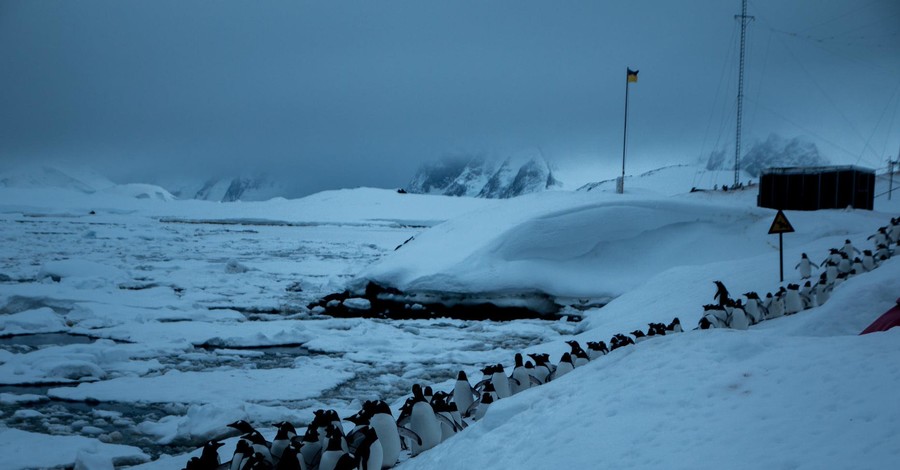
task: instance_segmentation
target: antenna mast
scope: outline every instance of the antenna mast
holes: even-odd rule
[[[755,18],[747,15],[747,0],[742,0],[742,11],[741,15],[735,15],[735,18],[741,20],[740,56],[739,65],[739,80],[738,85],[737,108],[736,145],[734,171],[734,188],[738,188],[739,183],[742,119],[743,84],[744,74],[745,52],[746,28],[748,21]]]

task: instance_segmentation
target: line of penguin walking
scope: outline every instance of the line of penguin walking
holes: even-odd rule
[[[800,261],[795,267],[806,282],[802,285],[790,283],[773,294],[769,292],[764,299],[753,291],[743,294],[747,301],[731,298],[727,289],[721,281],[714,281],[718,288],[714,297],[717,303],[704,305],[704,313],[698,324],[698,329],[722,328],[745,329],[762,321],[796,313],[826,303],[834,289],[850,277],[873,270],[895,253],[891,246],[900,247],[900,217],[892,218],[889,225],[881,227],[866,240],[873,240],[875,246],[874,250],[858,250],[848,238],[841,248],[831,248],[828,255],[821,264],[814,264],[804,252]],[[812,276],[814,268],[822,270],[816,283],[809,280]]]
[[[567,341],[570,351],[563,353],[555,365],[546,353],[528,354],[529,361],[520,353],[515,354],[512,373],[508,376],[502,364],[488,365],[481,370],[483,378],[473,386],[464,371],[459,371],[453,389],[448,392],[434,392],[432,387],[414,383],[411,395],[402,406],[396,420],[389,405],[383,400],[366,401],[358,412],[342,421],[336,410],[317,410],[302,436],[290,422],[276,423],[277,433],[271,443],[247,421],[238,421],[227,425],[242,435],[229,462],[220,463],[218,449],[225,444],[211,439],[204,446],[200,457],[190,458],[183,470],[374,470],[390,468],[397,464],[404,450],[413,456],[434,447],[485,416],[492,403],[556,379],[619,348],[639,343],[651,338],[683,332],[680,320],[676,317],[669,324],[650,323],[647,332],[636,330],[627,335],[614,334],[609,341],[587,341],[585,350],[576,340]],[[696,329],[723,328],[747,329],[750,325],[825,303],[833,289],[849,276],[872,270],[893,254],[888,244],[900,244],[900,217],[868,238],[875,240],[876,251],[864,250],[861,254],[848,239],[841,249],[833,249],[823,263],[825,269],[815,290],[809,281],[802,287],[793,283],[762,300],[754,291],[744,294],[748,301],[732,300],[723,283],[717,280],[716,304],[704,305],[704,314]],[[797,267],[805,280],[811,276],[813,264],[804,253]],[[860,254],[847,270],[846,259],[856,253]],[[354,425],[349,432],[345,432],[344,420]]]

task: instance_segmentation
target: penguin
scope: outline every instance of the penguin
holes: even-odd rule
[[[431,386],[426,386],[424,387],[423,388],[423,394],[426,400],[430,403],[432,402],[434,394],[433,390]]]
[[[367,470],[379,470],[383,468],[388,468],[394,464],[386,467],[384,458],[383,447],[379,439],[377,432],[371,427],[366,427],[363,431],[364,437],[355,454],[359,461],[358,469]]]
[[[274,470],[307,470],[307,469],[298,448],[294,445],[289,445],[282,453],[279,461]]]
[[[829,261],[825,267],[825,271],[826,279],[828,284],[832,284],[836,278],[838,273],[837,264]]]
[[[887,244],[881,244],[876,248],[875,256],[876,262],[880,262],[885,260],[890,259],[891,255],[892,255],[892,251]]]
[[[316,428],[308,428],[302,440],[302,444],[300,448],[300,455],[304,464],[303,466],[308,469],[314,469],[318,468],[321,458],[323,450],[323,444],[318,431]]]
[[[650,337],[660,336],[664,336],[667,332],[666,325],[662,323],[648,323],[648,331],[647,336]]]
[[[848,259],[852,259],[855,254],[860,254],[859,250],[855,248],[850,240],[846,238],[845,243],[841,249],[842,252],[846,255]]]
[[[570,353],[567,352],[562,355],[560,360],[550,380],[555,380],[572,371],[576,367]]]
[[[752,322],[744,310],[740,300],[738,298],[728,318],[728,327],[737,330],[747,330]]]
[[[847,279],[848,275],[847,273],[839,273],[832,286],[831,285],[832,290],[841,284]]]
[[[250,444],[254,457],[258,454],[261,455],[264,461],[270,464],[274,462],[270,449],[271,443],[265,440],[261,433],[254,431],[246,435],[242,436],[242,439],[247,440]]]
[[[874,244],[876,248],[880,245],[886,244],[888,242],[888,238],[887,233],[885,227],[880,227],[876,233],[866,238],[873,240]]]
[[[411,455],[415,456],[424,451],[432,448],[440,442],[441,436],[441,430],[440,423],[436,417],[432,406],[425,400],[422,388],[419,384],[414,384],[412,390],[413,394],[412,403],[409,420],[410,424],[410,430],[417,434],[421,438],[421,443],[413,441],[411,447]]]
[[[539,384],[543,384],[549,381],[550,376],[553,371],[553,367],[549,362],[549,356],[545,353],[540,354],[527,354],[534,360],[535,364],[533,376]]]
[[[680,321],[678,317],[675,317],[669,325],[667,325],[666,330],[670,333],[678,333],[683,332],[683,329]]]
[[[814,307],[813,300],[813,288],[810,281],[807,280],[803,286],[800,291],[800,295],[803,302],[803,309],[808,309]]]
[[[707,316],[703,316],[698,323],[698,328],[702,330],[704,330],[714,328],[714,326]]]
[[[497,394],[497,399],[502,399],[511,396],[511,392],[509,379],[505,374],[504,368],[501,364],[497,364],[492,367],[492,372],[490,376],[490,382],[493,384]]]
[[[841,258],[837,264],[837,268],[839,273],[848,273],[852,268],[852,264],[849,257],[845,253],[841,252]]]
[[[237,442],[231,462],[229,466],[229,470],[240,470],[253,454],[253,451],[248,440],[241,439]]]
[[[888,237],[892,243],[896,244],[896,243],[900,242],[900,218],[892,219],[891,224],[887,232],[888,233]]]
[[[465,414],[466,410],[470,409],[478,394],[470,384],[464,371],[459,371],[452,395],[458,409]]]
[[[184,469],[185,470],[216,470],[220,463],[218,452],[218,448],[222,447],[224,444],[216,440],[210,440],[205,443],[200,457],[194,457],[190,459]]]
[[[634,344],[640,343],[641,342],[647,339],[646,335],[640,330],[635,330],[630,333],[633,337]]]
[[[722,328],[727,326],[728,313],[724,306],[713,304],[704,305],[704,318],[707,318],[713,327],[718,328]]]
[[[774,297],[772,302],[768,310],[768,314],[767,319],[772,319],[780,317],[784,315],[784,303],[783,294],[780,290]]]
[[[614,335],[610,340],[610,352],[622,347],[635,344],[635,341],[629,336],[624,335],[620,333]]]
[[[525,368],[522,353],[516,353],[515,358],[515,363],[514,368],[509,380],[510,384],[511,392],[514,395],[528,389],[531,385],[531,380],[528,372]]]
[[[355,414],[347,417],[343,420],[353,423],[354,425],[353,429],[345,434],[345,438],[348,446],[348,452],[352,454],[356,454],[357,449],[364,438],[363,431],[370,426],[370,418],[368,410],[364,406],[362,409]]]
[[[870,250],[864,250],[863,252],[862,261],[863,267],[865,271],[872,271],[875,267],[875,260],[873,252]]]
[[[727,289],[722,282],[717,280],[712,282],[717,285],[717,291],[714,296],[714,300],[718,300],[720,306],[726,305],[730,299],[728,290]]]
[[[358,470],[361,464],[358,459],[349,453],[345,453],[340,457],[335,465],[334,470]]]
[[[441,443],[462,430],[462,426],[454,419],[452,412],[456,410],[455,405],[452,401],[448,401],[448,395],[440,392],[434,396],[431,404],[434,410],[436,417],[441,424]]]
[[[489,408],[494,401],[492,397],[489,393],[483,393],[474,415],[474,419],[477,421],[481,420],[486,414]]]
[[[823,267],[831,263],[837,264],[840,259],[840,250],[833,248],[829,249],[829,254],[821,264]]]
[[[803,310],[803,302],[799,290],[799,285],[795,284],[788,284],[784,297],[784,313],[787,315],[791,315]]]
[[[853,275],[860,274],[866,271],[863,265],[862,261],[860,257],[855,257],[851,266],[851,274]]]
[[[325,448],[322,453],[318,468],[320,470],[335,470],[338,462],[343,455],[347,453],[342,447],[343,435],[334,425],[329,423],[326,429],[326,435],[327,443]]]
[[[762,309],[764,314],[767,319],[769,315],[769,310],[774,299],[772,293],[770,292],[766,294],[766,298],[762,301]]]
[[[314,412],[314,418],[309,427],[317,429],[319,436],[319,440],[323,445],[327,445],[328,439],[326,434],[329,425],[333,426],[339,435],[343,450],[348,452],[348,447],[343,434],[343,425],[339,416],[335,410],[325,410],[319,409]]]
[[[272,456],[276,461],[282,458],[282,454],[289,445],[291,441],[296,435],[296,431],[294,427],[291,423],[284,421],[285,422],[275,423],[278,430],[276,435],[271,444],[270,453],[271,451]]]
[[[748,292],[743,295],[748,299],[744,305],[744,310],[751,322],[751,324],[756,324],[764,320],[764,314],[761,308],[759,296],[756,292]]]
[[[582,348],[578,342],[574,340],[566,341],[566,342],[570,347],[570,355],[573,360],[574,367],[580,367],[587,364],[590,360],[589,356],[586,351]]]
[[[820,280],[816,287],[816,302],[818,306],[824,305],[830,297],[830,288],[825,279],[820,279]]]
[[[806,253],[802,253],[800,262],[795,266],[795,269],[799,269],[802,279],[806,279],[811,277],[811,270],[813,266],[817,269],[819,269],[819,265],[816,264],[809,260]]]
[[[594,360],[605,355],[609,353],[606,343],[603,340],[598,342],[587,342],[588,350],[588,354],[591,360]]]
[[[368,401],[363,405],[369,415],[369,426],[373,428],[378,437],[383,453],[383,464],[386,468],[394,466],[397,462],[399,458],[401,448],[400,429],[394,420],[389,406],[386,402],[380,400],[376,401]],[[414,436],[412,440],[419,440],[418,436]],[[408,434],[409,429],[403,428],[406,433]],[[462,373],[463,378],[466,376]]]

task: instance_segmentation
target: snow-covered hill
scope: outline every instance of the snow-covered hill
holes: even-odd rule
[[[518,155],[499,160],[482,156],[468,157],[449,157],[432,164],[427,164],[420,168],[407,188],[408,192],[426,194],[439,194],[449,196],[469,196],[505,199],[561,187],[562,183],[555,178],[550,165],[539,153]]]
[[[272,439],[275,422],[287,420],[303,426],[317,408],[335,408],[344,417],[357,411],[363,399],[383,398],[391,403],[395,415],[414,381],[448,391],[459,369],[477,381],[479,368],[500,362],[510,368],[515,352],[547,352],[556,363],[568,340],[603,340],[679,316],[689,331],[715,293],[714,280],[723,281],[735,296],[747,291],[770,292],[779,289],[777,238],[766,233],[775,211],[755,207],[755,190],[690,192],[696,177],[728,180],[730,174],[676,166],[627,178],[624,196],[605,183],[589,191],[548,191],[507,200],[408,194],[369,188],[323,192],[302,199],[226,204],[194,200],[167,200],[71,186],[0,186],[0,329],[6,337],[0,347],[0,446],[5,468],[70,467],[77,461],[89,468],[147,461],[140,469],[182,468],[191,455],[182,451],[224,434],[227,422],[246,418]],[[623,348],[543,386],[494,403],[485,418],[435,448],[403,463],[401,468],[550,468],[624,466],[630,468],[889,468],[896,459],[896,436],[900,431],[900,409],[890,405],[899,385],[897,331],[856,336],[861,329],[893,305],[900,291],[900,261],[893,259],[838,285],[826,304],[742,330],[690,331]],[[308,300],[373,278],[409,289],[515,296],[530,290],[580,298],[605,297],[605,307],[584,309],[582,323],[551,321],[479,322],[447,319],[404,321],[322,318],[303,308]],[[786,211],[797,232],[784,235],[786,283],[800,281],[792,266],[804,252],[817,261],[850,238],[860,250],[871,247],[868,235],[900,213],[900,198],[879,197],[874,210]],[[219,452],[229,460],[236,442],[232,437]],[[53,449],[37,457],[21,448]]]

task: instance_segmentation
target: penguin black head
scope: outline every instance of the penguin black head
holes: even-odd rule
[[[700,319],[699,325],[700,329],[704,330],[712,327],[712,323],[705,317],[704,317]]]
[[[359,462],[357,460],[352,454],[344,453],[335,464],[334,470],[357,470]]]
[[[239,420],[234,422],[227,425],[227,426],[237,430],[242,434],[248,434],[253,432],[256,429],[245,420]]]
[[[278,427],[279,431],[283,430],[288,433],[295,435],[297,434],[296,429],[293,424],[287,421],[283,421],[278,423],[274,423],[277,429]]]
[[[249,441],[251,444],[268,446],[269,444],[259,431],[254,431],[243,436],[242,435],[242,439]]]
[[[350,422],[358,426],[369,425],[370,417],[364,408],[361,410],[353,415],[346,417],[345,420]]]
[[[416,402],[422,401],[427,402],[425,398],[423,390],[420,384],[414,384],[412,387],[413,400]]]
[[[630,333],[635,337],[638,338],[646,336],[641,330],[635,330]]]
[[[523,361],[523,357],[521,353],[516,353],[515,358],[515,366],[516,368],[524,366]]]
[[[465,372],[461,370],[461,371],[458,372],[457,380],[468,381],[467,376]]]
[[[806,253],[802,253],[801,257],[804,259],[808,258],[807,257],[807,254]]]

